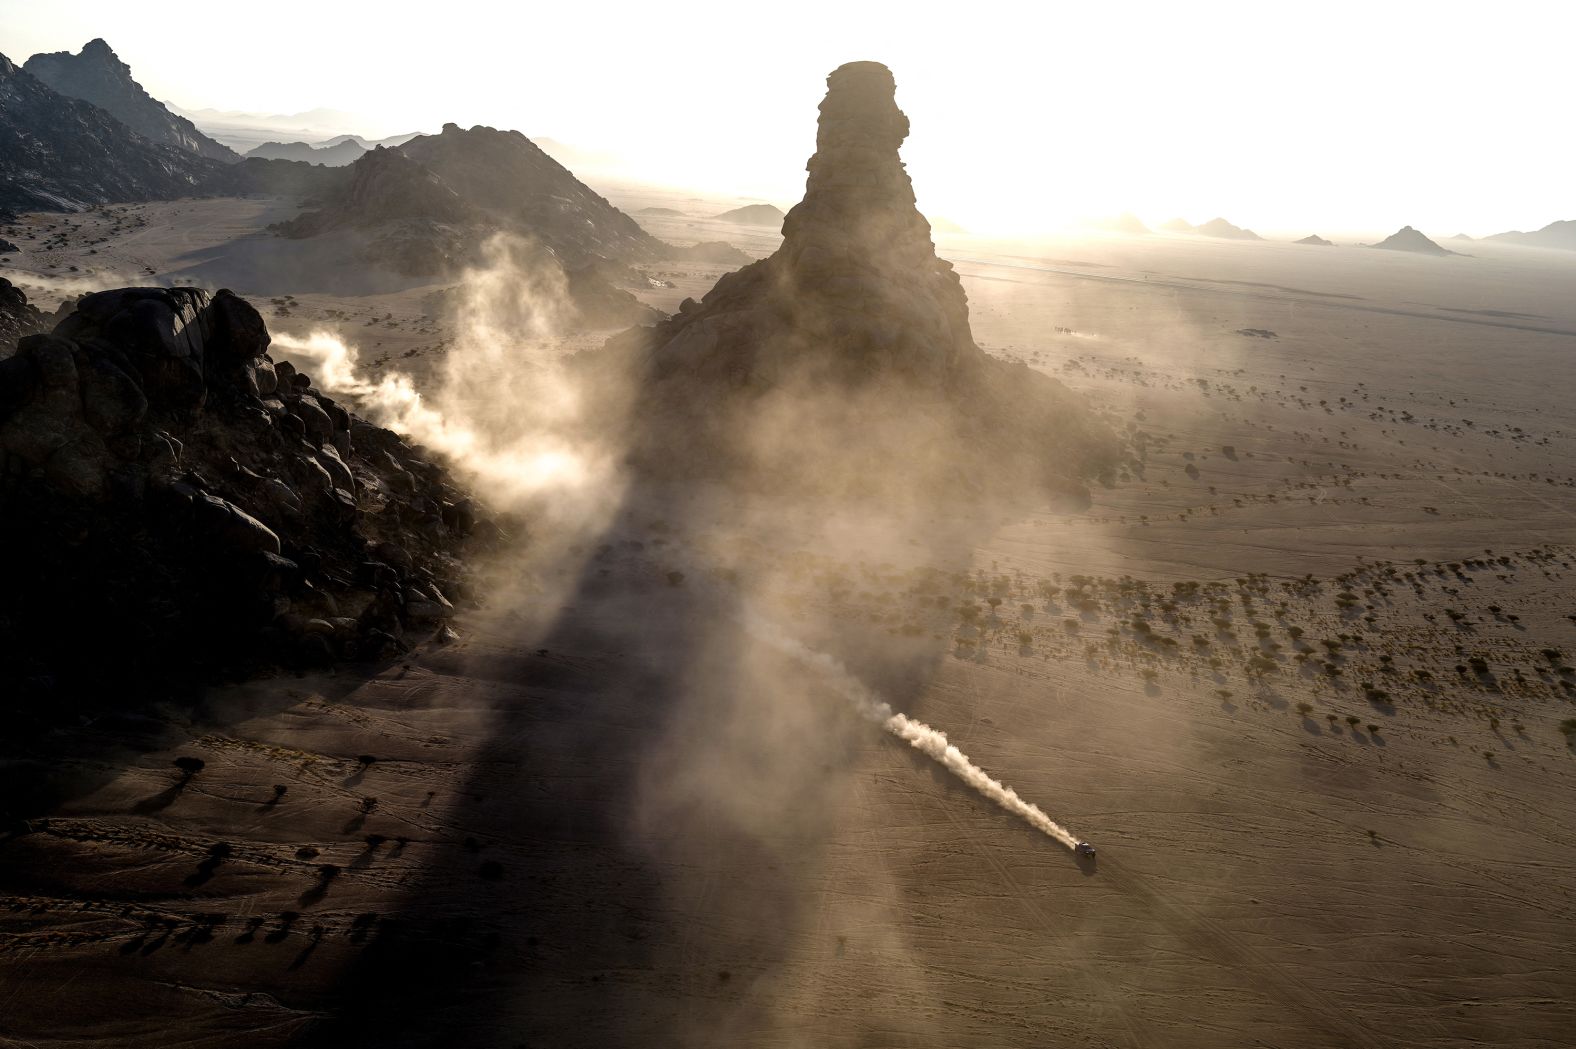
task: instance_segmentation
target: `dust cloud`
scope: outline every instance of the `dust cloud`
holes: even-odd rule
[[[574,518],[590,528],[603,519],[622,485],[613,458],[580,432],[581,397],[560,370],[556,344],[573,313],[561,269],[544,263],[542,253],[523,239],[499,233],[485,243],[482,264],[463,273],[450,302],[454,340],[435,382],[422,383],[432,394],[422,393],[414,376],[395,370],[372,374],[356,345],[339,332],[319,329],[303,337],[276,333],[274,343],[287,353],[311,363],[317,380],[330,393],[350,399],[372,420],[423,445],[447,459],[491,505],[503,509],[529,509],[561,519]]]

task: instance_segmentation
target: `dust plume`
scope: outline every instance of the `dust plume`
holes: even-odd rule
[[[759,640],[821,671],[832,683],[835,690],[865,718],[935,761],[984,797],[1070,849],[1077,846],[1079,839],[1054,821],[1039,807],[1022,799],[1016,792],[978,767],[937,729],[893,710],[889,704],[874,694],[833,657],[813,650],[790,637],[758,615],[750,614],[745,619],[746,629]]]
[[[534,504],[593,518],[610,504],[619,484],[612,457],[575,433],[581,403],[571,384],[559,372],[557,341],[572,313],[561,269],[530,243],[500,233],[485,244],[482,265],[465,272],[450,299],[454,340],[436,380],[421,383],[432,392],[424,394],[413,376],[397,370],[371,374],[354,343],[335,331],[315,330],[303,337],[277,333],[273,342],[285,352],[311,362],[317,381],[331,393],[352,399],[370,419],[437,452],[471,480],[485,501],[509,509]]]

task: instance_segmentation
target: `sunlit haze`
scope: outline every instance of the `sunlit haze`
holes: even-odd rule
[[[1368,234],[1410,224],[1438,235],[1534,228],[1570,214],[1569,55],[1576,9],[1546,3],[1483,5],[1308,3],[1295,18],[1280,4],[1013,4],[905,6],[814,2],[751,9],[734,3],[514,5],[469,2],[330,4],[281,0],[215,40],[210,29],[240,4],[208,4],[184,17],[150,18],[140,6],[105,0],[0,0],[0,50],[18,62],[39,51],[77,50],[90,38],[104,37],[154,96],[184,108],[286,114],[325,108],[345,113],[343,132],[379,135],[480,123],[545,136],[605,160],[584,172],[593,180],[638,180],[792,204],[803,186],[803,162],[813,148],[813,112],[826,70],[854,58],[889,64],[914,127],[904,151],[923,210],[984,232],[1029,233],[1130,210],[1152,225],[1179,216],[1198,223],[1219,215],[1265,234]]]

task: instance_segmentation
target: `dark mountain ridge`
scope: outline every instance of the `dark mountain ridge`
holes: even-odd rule
[[[151,97],[132,76],[130,69],[101,38],[86,43],[78,54],[63,52],[34,54],[22,67],[57,93],[95,105],[153,144],[167,146],[213,160],[232,162],[238,158],[235,152],[205,135],[189,120],[173,113],[159,101]]]
[[[102,203],[178,198],[203,192],[205,184],[226,170],[227,164],[190,151],[148,141],[97,105],[61,94],[0,54],[0,209],[71,211]]]

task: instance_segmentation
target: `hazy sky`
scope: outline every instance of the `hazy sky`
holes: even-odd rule
[[[1080,3],[786,3],[694,2],[433,3],[264,0],[171,5],[162,17],[126,0],[0,0],[0,51],[19,62],[38,50],[75,50],[94,35],[106,38],[150,93],[185,107],[283,113],[326,107],[351,111],[371,135],[481,122],[619,155],[632,175],[789,203],[798,198],[826,73],[845,60],[876,59],[892,67],[914,131],[904,151],[923,209],[979,229],[1037,231],[1074,217],[1133,210],[1153,224],[1178,214],[1198,223],[1219,214],[1266,233],[1389,231],[1408,223],[1438,235],[1534,227],[1576,215],[1570,43],[1576,36],[1576,4],[1556,2]]]

